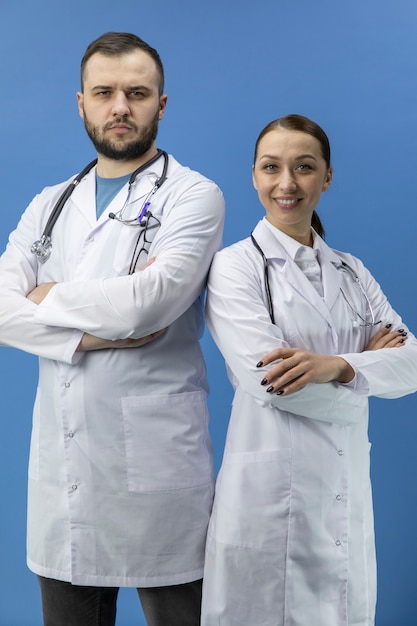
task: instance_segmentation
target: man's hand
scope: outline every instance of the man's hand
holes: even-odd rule
[[[166,329],[162,329],[142,338],[136,339],[105,340],[86,333],[85,332],[77,348],[76,352],[83,352],[104,349],[140,348],[155,340],[164,333],[165,333]]]
[[[49,283],[44,283],[37,286],[32,291],[28,293],[26,297],[33,302],[38,305],[42,302],[49,292],[57,283],[55,282],[47,282]]]

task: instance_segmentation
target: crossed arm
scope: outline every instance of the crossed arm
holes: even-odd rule
[[[83,334],[80,342],[76,350],[78,352],[84,352],[103,349],[138,348],[143,346],[153,341],[163,334],[166,329],[163,329],[141,338],[135,339],[125,339],[111,340],[103,339],[87,333]],[[55,282],[47,282],[39,285],[26,295],[29,300],[38,305],[42,302],[49,292],[56,284]],[[143,269],[145,269],[155,261],[155,257],[152,257],[148,262]]]
[[[366,290],[372,296],[372,306],[377,318],[393,325],[368,332],[368,344],[360,342],[362,335],[352,337],[352,341],[335,341],[329,354],[310,352],[307,346],[297,341],[297,324],[292,333],[292,346],[284,340],[292,328],[290,318],[283,318],[284,329],[271,323],[268,312],[259,290],[263,278],[255,271],[248,271],[248,267],[257,266],[258,259],[250,246],[243,243],[240,247],[224,249],[214,257],[208,286],[207,323],[212,335],[226,361],[232,383],[239,386],[259,403],[309,418],[345,424],[356,420],[357,408],[363,408],[363,402],[370,396],[394,398],[411,393],[417,389],[417,341],[411,333],[406,334],[400,316],[393,310],[379,286],[366,269],[354,259]],[[305,318],[313,335],[315,325],[320,323],[319,318],[314,321]],[[390,350],[391,347],[403,347],[398,350]],[[340,352],[336,352],[338,344]]]
[[[346,360],[339,356],[331,356],[319,354],[296,348],[278,348],[265,355],[257,365],[257,367],[263,367],[275,362],[262,380],[260,385],[266,385],[268,393],[276,393],[280,395],[287,395],[299,390],[309,383],[325,383],[333,381],[341,383],[348,383],[352,381],[355,375],[354,369]],[[390,329],[391,325],[389,324],[378,330],[363,351],[400,347],[404,345],[407,333],[403,329],[392,331]]]

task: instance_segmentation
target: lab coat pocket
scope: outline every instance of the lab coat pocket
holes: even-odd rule
[[[156,396],[130,396],[122,399],[122,406],[127,462],[128,485],[129,491],[142,492],[183,489],[206,484],[212,482],[212,458],[208,428],[208,417],[205,392],[200,391]]]
[[[281,551],[287,542],[287,530],[290,507],[291,483],[291,449],[276,450],[257,452],[232,453],[225,456],[216,488],[215,510],[213,515],[211,532],[219,542],[262,550]]]

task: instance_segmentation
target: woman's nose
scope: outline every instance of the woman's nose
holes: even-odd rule
[[[282,170],[279,180],[279,185],[282,191],[289,192],[296,190],[296,182],[294,174],[291,170]]]

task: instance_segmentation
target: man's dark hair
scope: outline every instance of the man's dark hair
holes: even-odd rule
[[[98,53],[109,56],[120,56],[137,49],[141,50],[146,53],[152,58],[156,65],[158,74],[159,94],[162,95],[164,88],[164,71],[161,59],[157,51],[143,40],[134,34],[122,32],[109,32],[104,34],[89,44],[81,61],[81,89],[83,92],[85,67],[87,62],[93,54]]]

